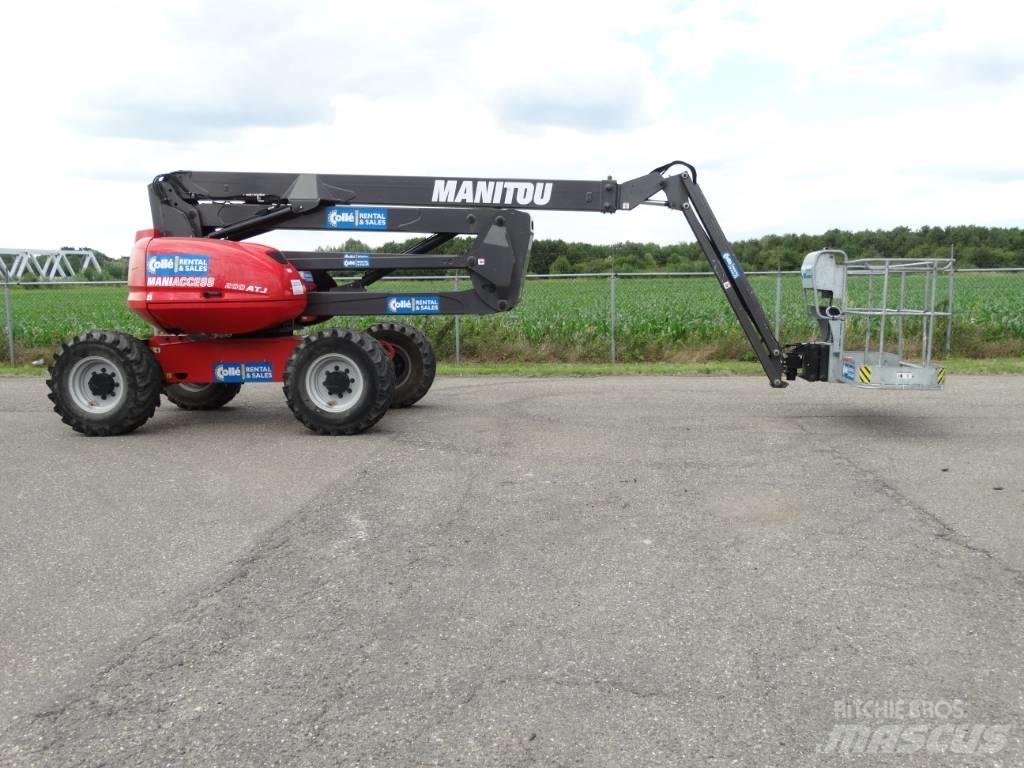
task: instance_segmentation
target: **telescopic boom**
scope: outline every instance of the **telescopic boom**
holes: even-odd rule
[[[231,173],[179,171],[158,176],[149,187],[154,229],[160,237],[200,237],[238,241],[279,229],[435,232],[404,254],[362,254],[358,262],[342,254],[284,252],[284,257],[297,268],[314,272],[320,291],[309,294],[309,314],[382,314],[377,295],[365,293],[366,286],[397,269],[461,268],[470,272],[474,289],[439,294],[440,314],[482,314],[510,309],[518,301],[533,230],[528,216],[518,211],[545,210],[609,213],[632,210],[641,205],[656,205],[682,211],[773,388],[786,386],[782,350],[734,252],[696,180],[696,170],[686,162],[674,161],[627,182],[574,180],[257,173]],[[459,234],[476,234],[477,241],[466,258],[429,252]],[[353,283],[337,285],[327,271],[360,270],[363,275]]]

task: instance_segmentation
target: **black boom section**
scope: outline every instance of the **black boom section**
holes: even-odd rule
[[[404,253],[336,254],[294,252],[285,256],[295,267],[312,272],[319,290],[309,295],[309,315],[448,314],[483,314],[508,310],[519,301],[532,238],[532,226],[527,209],[611,213],[651,204],[682,211],[773,387],[785,387],[783,354],[752,288],[698,184],[694,167],[676,160],[621,184],[610,177],[602,181],[489,178],[207,172],[179,171],[158,176],[149,186],[154,229],[162,236],[201,237],[241,240],[279,229],[295,229],[358,232],[372,231],[435,233]],[[367,286],[397,269],[458,269],[468,272],[473,289],[420,295],[366,291]],[[472,235],[476,238],[468,256],[458,257],[429,252],[458,235]],[[353,282],[338,286],[329,273],[362,273]],[[678,165],[687,170],[671,172]]]
[[[723,291],[772,386],[778,388],[787,386],[784,376],[784,362],[780,345],[742,268],[729,241],[722,230],[701,189],[686,173],[672,177],[665,189],[669,207],[678,209],[683,212]]]
[[[222,221],[225,227],[266,217],[262,223],[276,229],[283,218],[321,206],[338,205],[369,205],[459,207],[491,206],[499,208],[574,211],[612,212],[617,208],[618,185],[610,179],[605,181],[510,179],[473,179],[461,177],[440,177],[207,172],[178,171],[157,177],[150,186],[150,198],[155,228],[168,235],[183,236],[210,236],[212,221]],[[200,218],[197,208],[215,207]]]
[[[444,233],[423,241],[424,247],[445,241],[456,234],[476,235],[468,254],[462,256],[428,253],[415,246],[406,253],[356,253],[284,252],[285,258],[299,270],[334,272],[364,272],[363,278],[352,283],[309,295],[309,313],[315,315],[362,315],[395,314],[386,300],[403,294],[366,293],[365,286],[395,269],[444,270],[457,269],[468,273],[473,290],[453,292],[429,293],[439,298],[438,308],[425,311],[430,314],[486,314],[508,310],[518,304],[528,264],[529,250],[532,239],[532,223],[528,214],[516,210],[380,208],[375,210],[386,212],[389,229],[439,231]],[[295,227],[304,228],[301,217],[293,222]]]

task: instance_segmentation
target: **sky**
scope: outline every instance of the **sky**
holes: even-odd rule
[[[0,247],[90,246],[115,257],[128,254],[136,230],[151,226],[145,186],[155,175],[177,169],[563,179],[631,179],[676,158],[691,162],[726,234],[734,240],[774,233],[970,224],[1024,227],[1024,5],[984,0],[818,2],[543,0],[352,3],[348,0],[288,2],[78,2],[21,3],[5,8],[0,131]],[[693,240],[682,216],[664,209],[645,208],[613,215],[537,212],[535,236],[603,243],[629,240],[668,243]],[[311,247],[338,239],[326,233],[275,233],[260,240],[281,247]]]

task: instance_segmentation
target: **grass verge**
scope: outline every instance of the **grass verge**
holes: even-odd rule
[[[451,363],[439,363],[438,370],[439,375],[454,376],[501,375],[514,376],[595,376],[618,375],[753,375],[762,373],[759,363],[753,362],[725,361],[721,362],[654,363],[624,363],[618,364],[602,363],[530,362],[473,363],[458,365]]]
[[[460,365],[441,363],[438,368],[439,374],[454,376],[495,375],[522,376],[594,376],[617,375],[676,375],[689,376],[712,375],[764,375],[760,366],[757,362],[719,361],[721,362],[591,364],[587,363],[468,363]],[[994,358],[990,359],[952,359],[944,362],[948,375],[1005,374],[1024,374],[1024,358]]]
[[[38,376],[44,376],[47,372],[47,367],[38,367],[27,365],[12,365],[8,363],[0,364],[0,376],[9,377]]]
[[[600,363],[524,362],[489,363],[466,363],[458,366],[453,363],[439,363],[438,374],[446,376],[481,376],[492,375],[537,377],[556,376],[662,375],[701,376],[764,375],[757,362],[731,361],[715,362],[659,363],[624,363],[618,364]],[[1024,358],[993,358],[989,359],[952,359],[944,363],[949,375],[975,375],[1024,374]],[[1,364],[0,376],[44,376],[47,371],[46,367]]]

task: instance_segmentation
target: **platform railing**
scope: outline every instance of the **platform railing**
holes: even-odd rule
[[[948,337],[952,324],[955,260],[951,258],[925,259],[891,258],[872,258],[847,261],[847,304],[842,309],[846,315],[864,318],[864,348],[865,360],[873,355],[880,365],[892,339],[886,339],[891,325],[895,326],[895,354],[901,360],[905,360],[907,353],[905,330],[907,317],[920,320],[921,344],[920,364],[926,366],[932,363],[936,320],[945,319]],[[850,304],[852,282],[867,278],[866,303],[859,305]],[[945,280],[945,308],[938,308],[939,284]],[[916,284],[908,286],[908,277]]]

